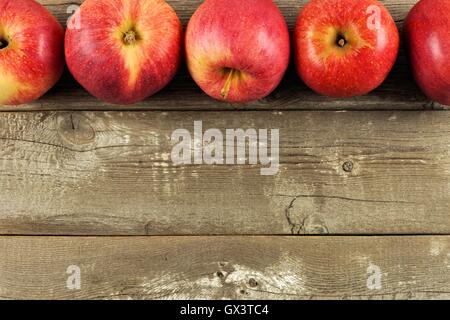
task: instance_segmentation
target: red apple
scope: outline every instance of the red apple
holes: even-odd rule
[[[71,72],[76,80],[89,92],[100,100],[116,104],[131,104],[141,101],[157,92],[167,85],[174,76],[179,66],[181,54],[182,30],[181,24],[174,10],[163,0],[86,0],[75,15],[71,19],[66,33],[65,46],[66,61]]]
[[[64,65],[63,44],[64,31],[62,27],[52,15],[40,4],[33,0],[0,0],[0,105],[14,105],[23,104],[37,99],[47,92],[59,79],[62,73]]]
[[[295,45],[295,58],[298,73],[304,82],[313,90],[323,95],[340,98],[364,95],[379,86],[385,79],[395,63],[399,47],[399,35],[394,21],[386,8],[379,2],[375,0],[313,0],[306,5],[300,13],[296,24],[294,37]]]
[[[286,22],[275,4],[270,0],[205,0],[192,17],[187,27],[185,44],[188,68],[193,78],[203,91],[215,99],[231,102],[246,102],[262,98],[270,94],[280,82],[287,68],[289,62],[290,48],[289,34]]]
[[[428,97],[444,105],[450,105],[450,0],[422,0],[412,9],[407,18],[405,24],[405,31],[413,73],[417,83]]]

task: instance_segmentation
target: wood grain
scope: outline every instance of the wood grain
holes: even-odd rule
[[[315,112],[298,111],[277,112],[44,112],[0,114],[0,234],[95,235],[293,234],[450,234],[450,160],[450,114],[446,112]],[[175,129],[185,128],[192,132],[194,120],[203,120],[203,130],[216,127],[224,132],[228,128],[280,129],[280,167],[277,176],[261,176],[261,165],[193,165],[175,166],[171,160],[172,143],[170,136]]]
[[[283,110],[309,110],[326,109],[339,110],[347,109],[358,110],[378,110],[399,109],[406,110],[441,109],[443,106],[430,102],[418,89],[413,80],[402,48],[396,65],[390,76],[382,86],[367,96],[339,100],[319,96],[307,88],[300,80],[291,66],[285,78],[276,91],[268,97],[253,103],[242,105],[224,103],[213,100],[201,92],[189,75],[185,67],[180,70],[179,74],[169,86],[161,92],[145,101],[131,106],[115,106],[98,101],[87,93],[74,81],[70,75],[66,72],[61,81],[43,98],[33,103],[17,107],[0,106],[0,110],[8,111],[31,110],[175,110],[256,110],[264,109]],[[71,6],[83,3],[79,0],[69,2],[62,0],[43,0],[42,3],[65,25],[68,18],[73,12]],[[383,2],[392,14],[400,29],[404,18],[417,0],[388,0]],[[298,12],[307,0],[279,0],[275,1],[280,8],[292,31]],[[202,0],[170,0],[169,3],[174,7],[185,26]]]
[[[339,299],[450,299],[450,238],[439,236],[406,236],[402,237],[124,237],[93,237],[89,238],[41,237],[0,237],[0,296],[4,299]],[[66,283],[70,275],[66,273],[69,266],[79,266],[81,273],[80,290],[69,290]]]
[[[115,106],[103,103],[88,95],[66,71],[60,82],[39,101],[19,107],[0,106],[0,174],[0,235],[0,273],[0,299],[438,299],[450,299],[450,237],[438,234],[450,234],[450,113],[423,111],[444,108],[426,99],[414,83],[402,48],[396,66],[384,84],[368,96],[339,100],[322,97],[309,90],[297,77],[292,65],[278,89],[265,99],[247,105],[234,105],[213,101],[199,90],[184,67],[166,89],[144,102],[131,106]],[[169,138],[175,129],[185,128],[192,132],[195,120],[201,120],[205,128],[280,129],[280,170],[276,176],[262,176],[258,165],[212,166],[203,165],[173,166],[170,155],[173,145]],[[388,0],[383,2],[392,14],[400,29],[408,12],[418,0]],[[41,0],[64,26],[73,6],[83,1]],[[307,0],[276,0],[292,31],[297,14]],[[169,0],[185,26],[201,0]],[[81,290],[67,290],[67,268],[73,264],[81,268]],[[369,289],[368,278],[379,267],[382,287]],[[287,237],[292,234],[322,236]],[[415,236],[411,234],[434,234],[430,236]],[[121,237],[116,235],[138,235],[134,237]]]

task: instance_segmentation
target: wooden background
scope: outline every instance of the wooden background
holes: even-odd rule
[[[397,64],[385,84],[367,96],[341,100],[322,97],[307,89],[291,67],[279,88],[268,98],[247,105],[232,105],[211,100],[198,89],[184,68],[166,89],[142,103],[125,107],[105,104],[90,96],[66,73],[60,83],[40,100],[25,106],[0,108],[0,298],[153,299],[204,299],[209,298],[280,299],[441,299],[450,298],[450,116],[444,107],[427,100],[414,83],[402,48]],[[243,165],[229,166],[174,166],[170,158],[172,146],[170,135],[175,129],[184,128],[192,131],[195,120],[202,120],[204,128],[280,128],[280,172],[274,176],[260,176],[260,166]],[[403,20],[416,1],[412,0],[383,0],[401,29]],[[64,26],[72,6],[83,1],[42,0]],[[185,25],[201,0],[169,0]],[[292,31],[298,11],[306,1],[277,0]],[[81,290],[71,290],[66,287],[67,267],[77,265],[81,270]],[[380,271],[381,286],[375,289],[367,284],[374,268]]]

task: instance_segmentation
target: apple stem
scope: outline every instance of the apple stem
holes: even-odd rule
[[[134,44],[136,41],[136,33],[132,30],[128,31],[127,31],[124,36],[124,43],[128,45]]]
[[[233,69],[232,68],[229,72],[228,77],[223,88],[220,93],[223,99],[226,99],[228,96],[229,92],[231,88],[231,83],[234,75],[237,70]]]

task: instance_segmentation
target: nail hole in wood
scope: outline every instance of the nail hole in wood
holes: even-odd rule
[[[349,173],[352,172],[354,167],[353,162],[349,161],[346,161],[342,166],[342,167],[344,171]]]

